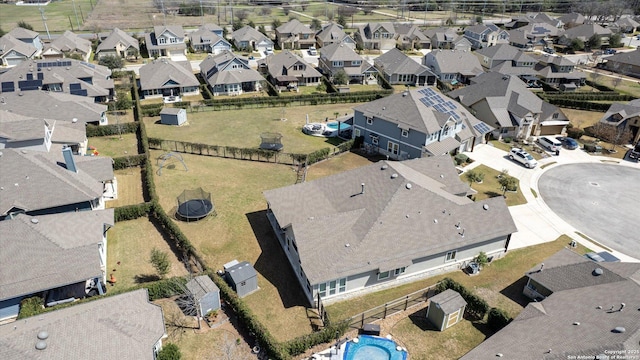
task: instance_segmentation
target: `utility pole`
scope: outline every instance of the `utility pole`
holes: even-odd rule
[[[74,11],[77,24],[78,29],[80,29],[80,24],[77,11],[75,3],[75,0],[72,0],[73,6]]]
[[[74,30],[72,21],[69,14],[68,18],[70,23],[71,31],[75,31]]]
[[[83,25],[85,21],[81,6],[79,4],[80,13],[82,21]],[[79,28],[78,30],[80,30]]]
[[[39,10],[41,14],[42,19],[44,24],[45,29],[47,33],[48,39],[51,40],[51,38],[48,27],[46,22],[46,18],[44,14],[44,10],[41,6],[39,9]]]

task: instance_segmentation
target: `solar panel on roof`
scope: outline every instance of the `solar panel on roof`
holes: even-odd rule
[[[70,90],[70,94],[75,95],[83,96],[87,96],[88,95],[87,90],[83,89],[79,89],[77,90]]]
[[[481,122],[481,123],[476,124],[473,126],[475,130],[476,130],[482,134],[485,134],[489,132],[490,130],[490,129],[486,124]]]
[[[68,85],[70,86],[70,90],[72,91],[77,90],[81,90],[81,84],[77,83],[75,83]]]
[[[39,80],[43,80],[44,78],[44,74],[42,72],[38,72],[37,75],[37,79]]]
[[[14,92],[15,90],[15,86],[13,82],[2,82],[1,85],[1,90],[3,93],[6,92]]]
[[[35,90],[42,85],[42,81],[38,80],[24,80],[18,82],[18,87],[22,90]]]

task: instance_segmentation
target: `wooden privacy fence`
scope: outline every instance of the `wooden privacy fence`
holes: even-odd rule
[[[349,327],[358,329],[362,328],[364,324],[373,323],[376,321],[381,320],[398,313],[419,305],[425,302],[435,294],[435,290],[439,283],[417,291],[374,308],[367,310],[348,319]]]

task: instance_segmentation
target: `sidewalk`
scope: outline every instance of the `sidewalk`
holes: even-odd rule
[[[549,208],[541,197],[534,196],[531,189],[539,195],[538,181],[545,172],[561,164],[588,163],[599,163],[613,160],[607,157],[590,155],[579,149],[575,150],[562,150],[559,156],[550,156],[538,161],[538,166],[534,169],[528,169],[509,159],[507,153],[488,144],[476,145],[473,152],[466,152],[464,154],[477,161],[463,168],[466,171],[482,164],[498,171],[508,170],[509,174],[520,181],[520,188],[527,201],[527,204],[509,207],[510,212],[518,229],[512,236],[509,249],[516,249],[552,241],[564,234],[570,237],[577,242],[597,252],[606,250],[577,234],[577,230],[558,216]],[[611,252],[623,261],[637,261],[639,260],[616,251]],[[619,165],[640,168],[640,163],[636,163],[620,160]]]

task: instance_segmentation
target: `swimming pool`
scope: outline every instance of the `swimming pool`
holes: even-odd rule
[[[366,335],[361,335],[358,342],[349,341],[346,345],[343,360],[406,360],[407,352],[403,350],[397,351],[397,344],[392,340],[386,338]]]
[[[338,122],[334,121],[332,122],[330,122],[326,123],[326,127],[331,129],[334,130],[338,130]],[[350,129],[351,127],[352,126],[346,123],[340,123],[340,131],[344,131]]]

